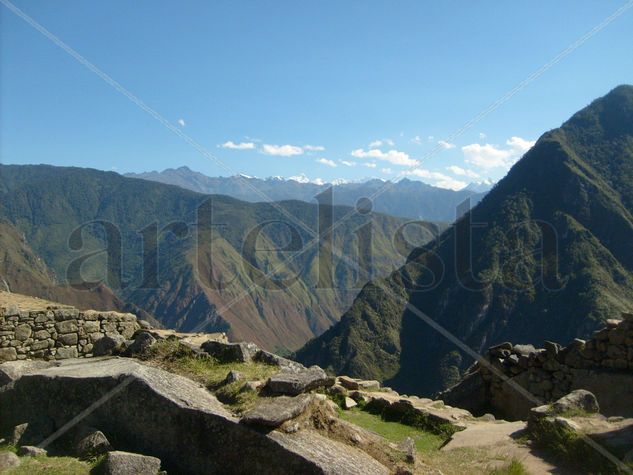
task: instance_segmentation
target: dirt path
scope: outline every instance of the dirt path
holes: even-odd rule
[[[497,458],[499,458],[498,466],[503,466],[510,460],[515,459],[519,460],[531,475],[549,474],[569,474],[573,473],[547,461],[534,448],[516,440],[516,436],[526,428],[526,423],[522,421],[514,422],[499,421],[487,422],[478,421],[469,425],[465,430],[455,433],[450,441],[441,450],[448,451],[460,448],[484,448]],[[488,469],[498,468],[493,465]]]

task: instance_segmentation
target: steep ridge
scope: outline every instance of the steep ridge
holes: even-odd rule
[[[586,337],[606,319],[633,307],[633,86],[620,86],[571,117],[562,127],[546,133],[484,200],[436,241],[411,253],[406,265],[386,279],[369,283],[337,325],[297,353],[299,361],[318,364],[353,376],[382,379],[402,392],[431,393],[459,379],[459,373],[473,361],[411,311],[411,306],[421,311],[479,353],[491,345],[507,340],[540,344],[546,339],[566,343],[575,337]]]
[[[24,294],[48,300],[55,300],[61,303],[74,306],[81,310],[98,309],[120,311],[133,313],[156,326],[160,326],[153,316],[132,304],[126,303],[118,297],[104,283],[89,290],[81,290],[59,283],[55,275],[37,255],[11,223],[0,219],[0,290]]]
[[[265,347],[277,350],[295,349],[330,327],[351,303],[359,288],[374,275],[386,275],[404,261],[392,238],[406,220],[379,214],[362,214],[345,207],[324,207],[335,222],[351,212],[351,217],[335,230],[332,237],[332,246],[355,263],[360,262],[359,243],[356,232],[364,225],[372,225],[371,260],[359,271],[334,254],[331,265],[325,261],[321,275],[333,274],[332,285],[327,282],[317,289],[320,254],[310,242],[317,231],[319,210],[317,206],[297,201],[288,201],[276,204],[242,202],[226,196],[207,196],[176,187],[89,169],[42,166],[0,166],[1,215],[10,221],[61,280],[77,283],[78,268],[84,281],[104,281],[123,300],[134,304],[154,315],[166,326],[180,330],[227,331],[233,338],[253,340]],[[412,243],[427,243],[441,228],[434,226],[407,226],[406,233]],[[272,273],[275,279],[294,279],[291,286],[269,281],[254,285],[262,274]],[[113,247],[110,256],[105,252],[106,241]]]
[[[279,201],[292,199],[313,202],[315,197],[331,186],[333,187],[333,204],[354,206],[360,198],[376,197],[373,204],[376,211],[396,216],[437,221],[451,222],[455,220],[457,206],[469,197],[473,203],[479,202],[490,188],[491,183],[479,184],[457,191],[432,186],[416,180],[402,179],[396,183],[387,185],[382,179],[372,179],[362,182],[327,184],[319,184],[308,182],[300,182],[293,179],[273,178],[264,179],[242,176],[220,177],[210,177],[185,167],[174,169],[168,169],[161,172],[129,173],[128,177],[139,178],[177,186],[194,191],[209,194],[223,194],[239,199],[252,202],[269,201]]]

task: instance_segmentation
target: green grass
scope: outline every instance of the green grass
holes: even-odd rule
[[[528,472],[520,461],[513,459],[510,464],[504,467],[496,469],[490,472],[489,475],[528,475]]]
[[[231,406],[236,412],[242,412],[251,406],[258,399],[255,392],[240,392],[246,381],[264,380],[279,371],[279,367],[261,363],[220,363],[213,358],[197,355],[190,348],[174,339],[169,339],[164,341],[160,341],[153,345],[143,359],[166,370],[192,379],[204,385],[217,396],[220,401]],[[240,373],[244,379],[230,384],[222,384],[231,369]]]
[[[19,466],[3,472],[3,474],[10,475],[89,475],[98,462],[98,460],[87,462],[70,457],[56,457],[38,456],[36,457],[20,457],[21,463]],[[16,453],[16,446],[5,445],[0,448],[0,452],[7,451]]]
[[[409,426],[396,422],[385,421],[379,416],[355,408],[348,411],[340,411],[340,417],[345,420],[377,434],[392,442],[398,443],[407,437],[411,437],[415,442],[418,452],[425,453],[438,450],[444,442],[443,438],[437,435]]]

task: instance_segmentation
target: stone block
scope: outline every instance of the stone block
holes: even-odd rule
[[[73,347],[69,347],[71,348],[58,348],[56,354],[56,359],[60,360],[63,359],[76,358],[78,357],[78,353],[77,348]]]
[[[9,348],[0,348],[0,363],[2,362],[9,361],[13,361],[17,359],[17,353],[16,349],[12,347],[7,347]]]
[[[58,333],[62,334],[69,333],[76,333],[78,330],[77,320],[65,320],[67,321],[62,321],[55,324],[55,327]]]

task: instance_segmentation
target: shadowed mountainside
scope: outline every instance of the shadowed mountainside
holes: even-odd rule
[[[416,307],[479,353],[492,345],[506,340],[541,344],[545,339],[567,343],[574,337],[587,337],[607,318],[619,315],[621,311],[631,310],[633,299],[633,86],[620,86],[571,117],[561,128],[547,132],[498,185],[474,209],[432,243],[411,253],[408,263],[388,278],[368,283],[337,325],[296,353],[298,359],[307,364],[318,364],[339,373],[382,380],[402,391],[428,394],[456,381],[471,360],[410,310]]]

